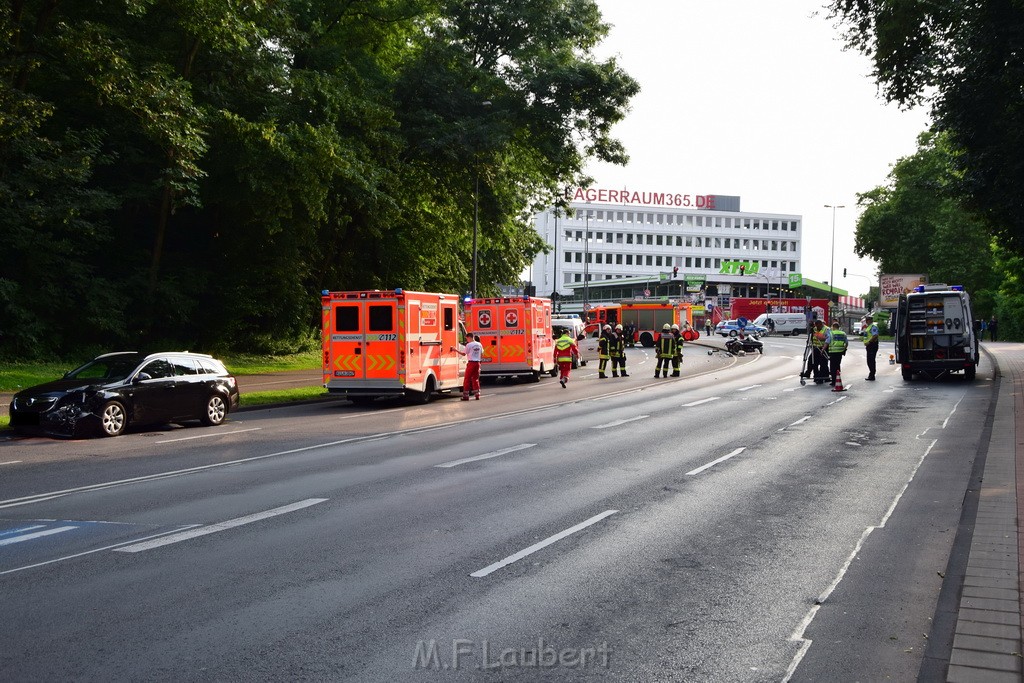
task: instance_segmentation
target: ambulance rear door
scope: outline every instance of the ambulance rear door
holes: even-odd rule
[[[489,302],[475,301],[467,307],[467,327],[479,336],[479,341],[483,347],[481,363],[481,372],[486,373],[499,362],[499,329],[495,317],[498,313],[497,307]]]
[[[400,389],[399,362],[400,355],[397,299],[341,299],[333,302],[332,327],[330,335],[331,361],[331,381],[327,388],[382,388]]]
[[[496,362],[504,369],[521,371],[528,368],[525,328],[527,324],[528,309],[523,302],[504,302],[498,306],[499,316],[497,320],[499,325],[497,358]]]

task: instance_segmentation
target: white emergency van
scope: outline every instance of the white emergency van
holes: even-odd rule
[[[775,323],[775,333],[783,335],[799,335],[807,333],[807,323],[805,314],[801,313],[772,313],[770,314],[761,314],[753,321],[755,325],[770,329],[767,321],[770,317]]]
[[[577,340],[580,356],[578,363],[574,360],[574,368],[580,365],[586,365],[589,360],[599,360],[599,354],[596,336],[588,338],[585,332],[585,325],[582,319],[578,317],[570,317],[566,318],[552,318],[551,324],[552,330],[552,338],[557,339],[561,334],[561,329],[568,329],[572,337]]]

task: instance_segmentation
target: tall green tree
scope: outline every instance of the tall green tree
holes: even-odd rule
[[[927,101],[931,106],[935,129],[949,134],[949,143],[961,151],[953,160],[959,172],[957,181],[973,209],[984,218],[1001,243],[1017,252],[1024,251],[1024,148],[1024,22],[1024,4],[1016,0],[833,0],[828,7],[845,29],[847,42],[874,59],[875,76],[886,99],[907,106]]]
[[[925,132],[918,137],[918,152],[897,162],[890,173],[888,184],[858,195],[858,202],[863,210],[856,229],[855,252],[862,257],[870,257],[878,261],[882,272],[899,273],[927,273],[932,281],[961,284],[977,295],[996,287],[992,241],[986,222],[965,206],[959,194],[959,174],[955,161],[959,152],[950,146],[946,133]]]
[[[577,182],[588,157],[623,162],[624,152],[608,131],[623,115],[638,85],[613,62],[594,59],[592,49],[607,30],[592,0],[542,0],[537,2],[446,0],[120,0],[74,4],[59,0],[13,0],[0,7],[0,224],[5,249],[0,251],[0,352],[67,351],[79,345],[142,347],[157,344],[273,350],[306,340],[319,321],[318,290],[403,287],[462,292],[468,287],[474,204],[480,208],[480,290],[515,280],[542,245],[528,220],[534,208],[550,202],[558,187]],[[74,310],[53,304],[72,293]]]

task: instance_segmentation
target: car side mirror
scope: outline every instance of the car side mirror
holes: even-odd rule
[[[139,372],[133,380],[133,383],[137,383],[151,379],[153,379],[151,375],[145,372]]]
[[[586,334],[581,334],[577,336],[577,340],[583,340],[586,338]]]

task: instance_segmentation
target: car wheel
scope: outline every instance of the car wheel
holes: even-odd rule
[[[974,381],[976,378],[976,366],[972,365],[964,369],[965,381]]]
[[[222,395],[218,394],[213,394],[207,399],[201,419],[202,423],[208,426],[214,426],[222,424],[226,418],[227,414],[227,405]]]
[[[112,437],[118,436],[122,434],[127,425],[127,415],[124,406],[120,403],[116,401],[111,401],[103,406],[101,413],[101,427],[104,435]]]
[[[734,330],[730,330],[732,331],[729,331],[729,336],[734,338],[738,335],[737,331]]]

